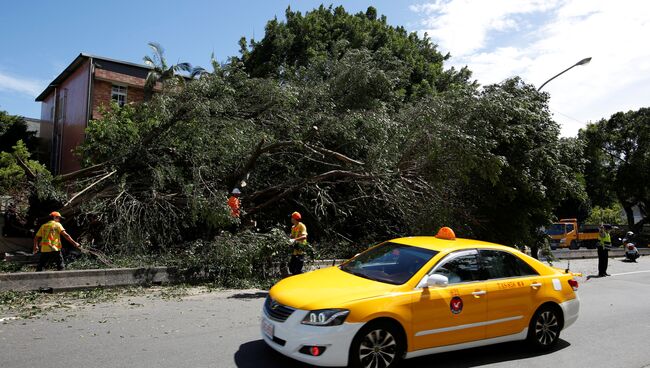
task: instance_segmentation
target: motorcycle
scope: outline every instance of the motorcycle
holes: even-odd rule
[[[636,247],[635,243],[632,242],[632,238],[634,235],[634,233],[630,231],[626,235],[622,242],[625,252],[625,258],[628,262],[632,262],[636,263],[638,258],[640,257],[640,253]]]

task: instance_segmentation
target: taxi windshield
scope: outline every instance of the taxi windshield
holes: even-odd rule
[[[398,285],[405,283],[427,263],[431,259],[438,253],[437,251],[395,243],[390,242],[386,242],[356,256],[347,262],[340,266],[341,270],[355,275],[361,277],[381,282]]]

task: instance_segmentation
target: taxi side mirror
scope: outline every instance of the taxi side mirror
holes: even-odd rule
[[[425,276],[425,277],[420,283],[417,287],[445,287],[447,286],[449,281],[447,277],[443,275],[437,274],[433,274],[431,275]]]

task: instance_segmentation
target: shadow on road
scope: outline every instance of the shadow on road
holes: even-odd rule
[[[483,347],[425,356],[408,360],[406,365],[410,368],[427,368],[435,366],[442,367],[468,368],[503,362],[521,360],[554,353],[555,351],[563,350],[571,345],[567,341],[560,339],[555,348],[548,352],[542,353],[532,351],[528,345],[524,342],[517,342],[505,343]],[[526,364],[522,362],[524,367]]]
[[[588,275],[586,278],[587,281],[593,278],[602,278],[605,276],[593,275]]]
[[[235,294],[227,298],[232,299],[253,299],[266,298],[268,294],[268,292],[256,292],[252,293],[241,293]]]
[[[565,349],[571,345],[567,341],[560,339],[555,348],[548,352],[544,353],[533,352],[524,342],[512,342],[446,353],[436,354],[407,360],[400,366],[412,368],[448,367],[465,368],[481,366],[489,364],[526,359],[553,353]],[[235,354],[234,360],[238,368],[306,368],[311,366],[296,361],[286,357],[274,351],[261,339],[243,344]]]
[[[234,359],[236,366],[240,368],[306,368],[311,366],[307,365],[286,357],[278,353],[266,345],[265,341],[261,340],[252,341],[241,345],[235,354]]]

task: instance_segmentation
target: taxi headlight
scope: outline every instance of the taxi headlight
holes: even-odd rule
[[[302,324],[318,326],[334,326],[341,325],[349,314],[349,310],[343,309],[324,309],[322,310],[318,310],[310,311],[301,322]]]

